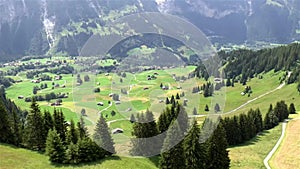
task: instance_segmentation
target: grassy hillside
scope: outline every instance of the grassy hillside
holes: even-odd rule
[[[279,138],[281,134],[281,130],[282,126],[278,124],[275,128],[268,131],[265,131],[258,136],[247,142],[239,146],[234,146],[236,147],[229,148],[229,154],[231,161],[231,168],[234,169],[241,169],[239,168],[248,169],[252,169],[265,168],[263,162],[264,159],[274,146]]]
[[[0,150],[1,154],[0,159],[0,169],[14,169],[29,168],[27,169],[34,168],[43,168],[47,169],[56,168],[73,169],[71,168],[94,169],[124,169],[122,168],[131,169],[156,169],[158,164],[158,157],[148,158],[139,158],[117,157],[118,156],[108,158],[100,161],[83,165],[75,166],[54,165],[49,162],[47,156],[39,153],[7,145],[0,144]]]

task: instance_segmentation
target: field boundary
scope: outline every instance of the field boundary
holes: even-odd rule
[[[279,147],[281,143],[284,138],[287,125],[288,121],[286,120],[285,120],[282,125],[282,131],[281,135],[279,139],[275,145],[266,157],[263,162],[264,162],[265,167],[268,169],[272,169],[269,164],[269,161],[272,157]]]

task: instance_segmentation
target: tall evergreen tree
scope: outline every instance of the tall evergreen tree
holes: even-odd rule
[[[6,110],[5,109],[1,104],[0,107],[0,142],[5,143],[12,143],[13,139],[14,139],[13,136],[11,128],[9,121],[8,115]]]
[[[26,137],[25,140],[24,140],[27,147],[34,150],[43,150],[45,147],[45,143],[46,139],[45,135],[44,122],[42,114],[39,107],[34,98],[33,97],[31,105],[31,109],[27,117],[25,129],[26,134],[25,137]]]
[[[135,122],[133,126],[133,130],[132,135],[133,135],[138,139],[132,139],[133,148],[131,150],[131,154],[140,156],[141,155],[146,156],[150,156],[156,153],[158,153],[158,151],[160,147],[159,140],[155,137],[158,133],[156,122],[154,120],[153,114],[151,111],[147,110],[145,114],[143,112],[142,114],[138,116],[138,122]]]
[[[291,103],[289,107],[289,114],[296,114],[296,111],[294,103]]]
[[[79,138],[78,130],[76,129],[75,124],[73,120],[70,121],[69,129],[67,133],[67,142],[70,146],[70,144],[74,144],[74,146],[77,142]]]
[[[105,120],[102,115],[101,115],[96,125],[96,127],[94,133],[93,138],[95,142],[96,143],[105,150],[106,150],[106,155],[110,155],[115,154],[115,151],[113,139],[112,139],[109,128]]]
[[[230,165],[230,161],[227,148],[228,146],[226,139],[226,134],[224,129],[222,125],[222,123],[219,123],[217,127],[214,131],[212,137],[210,138],[209,145],[209,151],[208,149],[209,155],[209,163],[207,166],[207,168],[212,169],[229,169]]]
[[[78,148],[77,144],[73,144],[72,142],[68,145],[68,149],[66,150],[65,157],[66,163],[73,164],[77,164],[79,163],[78,154]]]
[[[63,112],[60,110],[58,110],[54,109],[53,117],[53,121],[54,121],[53,125],[55,129],[60,136],[60,137],[64,143],[66,140],[67,125],[67,121],[66,123],[65,118]]]
[[[191,128],[188,133],[183,142],[184,151],[185,157],[185,164],[186,168],[192,169],[196,169],[207,168],[206,164],[207,154],[206,148],[204,144],[199,142],[200,136],[200,130],[198,126],[196,121],[194,120],[192,124]]]
[[[22,142],[22,135],[23,131],[22,127],[22,123],[20,115],[18,115],[16,110],[13,110],[12,113],[12,121],[11,119],[12,123],[11,124],[14,141],[13,140],[14,145],[19,146]]]
[[[78,131],[79,135],[79,138],[82,139],[89,136],[87,128],[86,128],[84,120],[82,116],[81,115],[80,120],[77,124]]]
[[[173,121],[171,126],[167,133],[166,139],[164,141],[161,156],[159,167],[161,169],[181,169],[185,168],[184,156],[184,152],[182,142],[182,136],[183,138],[182,131],[181,132],[180,129],[179,125],[177,121]]]
[[[46,137],[48,135],[48,131],[51,129],[53,129],[54,125],[53,119],[49,111],[45,111],[44,114],[44,123],[45,133]]]
[[[61,137],[60,139],[59,135],[55,129],[54,130],[50,130],[48,133],[48,136],[46,142],[46,153],[49,157],[50,161],[56,163],[63,163],[65,156],[65,149],[62,142]]]

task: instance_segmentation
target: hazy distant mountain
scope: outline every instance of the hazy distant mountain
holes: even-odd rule
[[[85,42],[91,35],[96,33],[101,34],[104,30],[106,22],[129,14],[146,11],[154,11],[179,15],[184,17],[197,26],[214,42],[225,43],[241,43],[247,41],[267,41],[272,42],[285,43],[300,39],[300,2],[297,0],[0,0],[0,56],[2,59],[6,58],[19,57],[25,55],[36,55],[51,54],[60,52],[72,55],[77,55]]]

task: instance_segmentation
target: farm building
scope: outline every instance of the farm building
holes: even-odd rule
[[[18,95],[18,99],[24,99],[24,96],[20,95],[19,97]]]
[[[117,128],[112,130],[112,134],[117,134],[125,132],[124,131],[124,130],[120,128]]]
[[[103,102],[98,102],[97,105],[100,106],[104,106]]]

